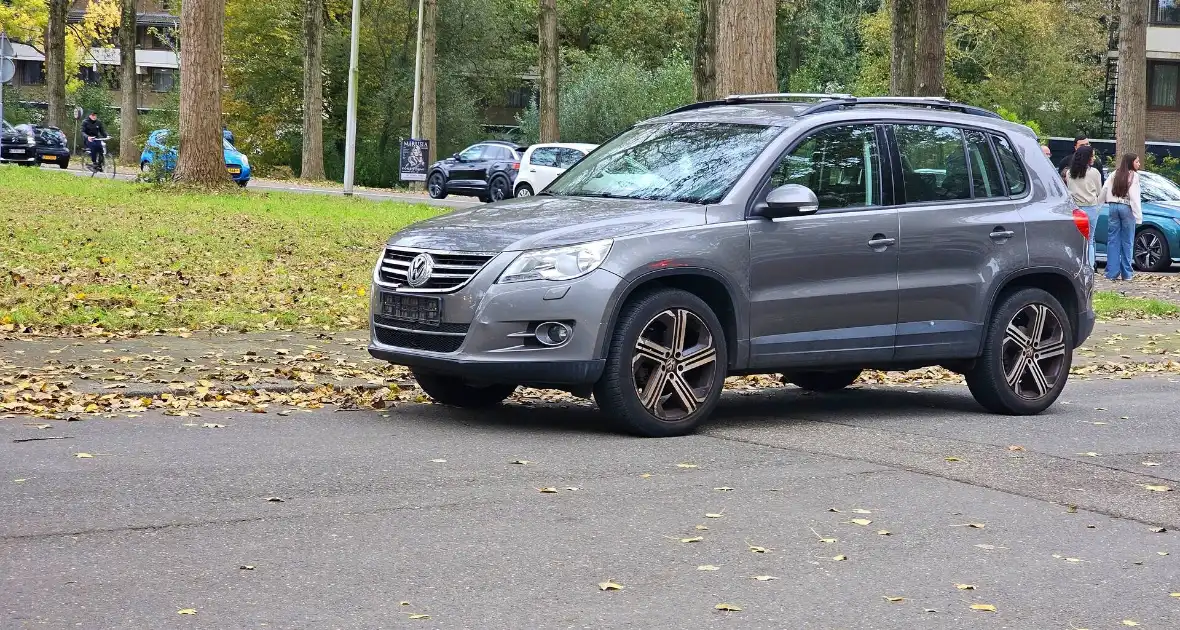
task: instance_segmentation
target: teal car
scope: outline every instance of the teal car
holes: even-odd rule
[[[163,168],[164,172],[171,172],[175,167],[177,156],[177,148],[168,143],[168,130],[164,129],[154,131],[150,134],[141,156],[141,170],[145,172],[149,171],[153,163],[159,163]],[[248,158],[234,147],[228,138],[233,136],[224,136],[223,141],[223,152],[225,166],[232,179],[240,186],[246,186],[251,177],[252,173]]]
[[[1141,170],[1141,197],[1144,222],[1137,228],[1134,241],[1133,264],[1135,270],[1155,272],[1168,270],[1173,263],[1180,263],[1180,186],[1163,176]],[[1104,206],[1096,225],[1096,259],[1100,262],[1106,262],[1106,249],[1108,210]]]

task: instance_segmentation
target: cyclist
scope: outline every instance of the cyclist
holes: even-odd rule
[[[89,152],[91,160],[91,169],[97,171],[103,170],[99,163],[100,156],[103,150],[101,143],[98,139],[108,137],[107,133],[103,124],[98,118],[98,113],[92,111],[84,121],[81,130],[83,135],[86,139],[86,147]]]

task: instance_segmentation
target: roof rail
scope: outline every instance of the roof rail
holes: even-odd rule
[[[985,109],[952,101],[942,97],[850,97],[823,101],[812,106],[800,113],[800,116],[838,110],[859,105],[886,105],[916,107],[949,111],[954,111],[966,114],[1001,119],[1002,117],[995,113]]]
[[[796,99],[825,100],[854,98],[849,94],[806,93],[767,93],[763,94],[748,94],[730,95],[723,100],[730,102],[757,101]]]

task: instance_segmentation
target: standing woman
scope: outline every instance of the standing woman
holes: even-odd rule
[[[1099,197],[1099,203],[1109,203],[1106,277],[1111,280],[1131,280],[1133,276],[1132,262],[1134,238],[1136,226],[1142,223],[1142,214],[1138,171],[1141,166],[1138,156],[1134,154],[1123,155],[1115,174],[1107,180]]]
[[[1095,229],[1101,208],[1098,200],[1103,188],[1100,172],[1093,165],[1095,157],[1093,147],[1086,145],[1078,148],[1074,155],[1065,178],[1067,187],[1075,204],[1089,216],[1089,226],[1088,261],[1092,269],[1095,265]]]

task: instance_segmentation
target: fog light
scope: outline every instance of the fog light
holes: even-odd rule
[[[559,322],[546,322],[537,326],[535,333],[537,340],[543,345],[551,347],[560,346],[567,342],[572,332],[568,326]]]

